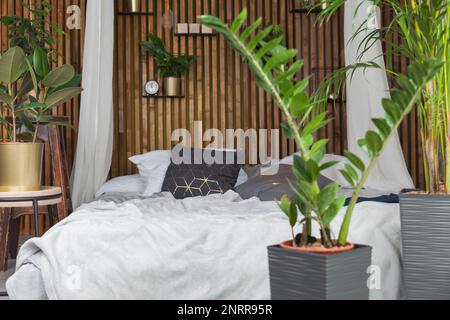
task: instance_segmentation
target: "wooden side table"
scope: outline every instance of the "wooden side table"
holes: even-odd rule
[[[35,236],[39,238],[39,206],[47,206],[51,226],[52,225],[55,211],[53,208],[63,201],[63,195],[61,187],[42,187],[41,191],[25,192],[0,192],[0,209],[3,209],[3,214],[0,215],[0,271],[6,271],[7,267],[9,250],[11,245],[17,247],[19,239],[18,238],[18,234],[14,234],[12,240],[10,232],[12,223],[17,217],[13,217],[13,209],[20,208],[33,208],[35,231]]]

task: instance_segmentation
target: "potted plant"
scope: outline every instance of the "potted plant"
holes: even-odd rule
[[[387,49],[387,71],[403,83],[409,79],[398,72],[392,62],[395,55],[401,55],[416,63],[422,63],[430,58],[443,61],[437,73],[422,90],[421,99],[417,101],[420,127],[419,133],[423,151],[424,171],[426,185],[425,190],[406,190],[400,194],[400,205],[405,284],[407,299],[450,299],[450,254],[447,243],[450,239],[450,134],[449,130],[450,108],[450,61],[449,57],[450,47],[450,2],[445,0],[406,1],[376,0],[373,5],[383,5],[384,9],[393,13],[393,20],[385,27],[367,29],[363,27],[359,30],[368,34],[361,46],[362,50],[369,48],[378,40],[385,42]],[[332,0],[326,12],[322,14],[327,18],[346,1]],[[397,45],[390,41],[394,36],[404,40]],[[352,68],[368,67],[360,65],[347,67]]]
[[[141,12],[141,0],[125,0],[125,7],[127,12],[132,13],[137,13]]]
[[[50,112],[52,108],[65,102],[80,94],[82,89],[74,85],[75,71],[72,65],[64,65],[53,70],[49,67],[46,57],[40,55],[44,52],[38,47],[35,51],[33,59],[27,57],[21,47],[13,47],[0,56],[0,108],[8,110],[9,118],[4,112],[0,112],[0,126],[4,128],[7,133],[7,138],[0,143],[0,191],[32,191],[39,190],[41,183],[41,176],[43,149],[43,145],[39,140],[39,131],[43,123],[52,125],[51,118]]]
[[[371,247],[349,243],[348,238],[351,219],[359,194],[385,146],[404,118],[414,107],[421,96],[422,91],[441,65],[439,61],[426,61],[414,64],[409,67],[408,81],[399,81],[399,87],[391,100],[386,98],[383,102],[386,112],[384,118],[374,119],[374,124],[377,130],[370,130],[358,143],[369,157],[370,163],[366,166],[362,160],[350,152],[345,153],[349,162],[341,172],[346,179],[355,187],[355,192],[347,208],[338,239],[332,239],[330,225],[344,205],[345,199],[339,196],[339,185],[335,182],[320,190],[318,179],[322,171],[336,164],[336,162],[320,164],[325,154],[327,139],[315,141],[315,133],[328,123],[326,112],[318,109],[316,104],[311,103],[305,91],[308,85],[307,78],[297,82],[295,78],[302,66],[302,61],[292,61],[297,55],[297,50],[284,48],[282,36],[266,43],[264,39],[272,30],[271,26],[265,28],[253,37],[250,36],[261,26],[262,18],[243,29],[247,17],[247,10],[243,10],[230,26],[220,19],[212,16],[200,16],[200,21],[223,35],[240,54],[256,75],[258,85],[271,95],[276,104],[281,108],[286,120],[282,126],[287,136],[295,140],[300,156],[295,156],[293,170],[298,184],[292,187],[296,195],[295,199],[282,198],[279,203],[282,210],[287,216],[292,229],[292,239],[280,245],[269,247],[269,261],[272,299],[368,299],[369,290],[366,285],[366,271],[371,261]],[[320,240],[312,237],[312,223],[317,223],[321,231]],[[295,235],[294,229],[298,224],[302,230],[302,235]]]
[[[182,92],[181,81],[181,77],[188,72],[190,64],[196,57],[185,55],[176,56],[172,53],[168,51],[164,43],[156,36],[150,33],[149,38],[149,42],[143,41],[141,42],[141,46],[149,52],[156,60],[156,67],[164,83],[163,88],[165,96],[181,96]]]

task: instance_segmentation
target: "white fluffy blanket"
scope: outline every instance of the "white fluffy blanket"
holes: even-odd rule
[[[50,299],[270,299],[267,251],[266,247],[288,239],[290,234],[287,221],[274,202],[261,202],[255,198],[243,202],[235,192],[226,194],[178,201],[167,195],[159,198],[129,201],[122,204],[100,201],[84,206],[71,216],[54,227],[40,239],[32,239],[25,244],[19,254],[16,273],[7,283],[7,291],[12,299],[36,299],[46,297]],[[367,202],[358,205],[353,220],[350,241],[373,246],[373,263],[381,272],[375,279],[374,284],[377,289],[377,279],[382,281],[380,289],[372,291],[372,298],[396,299],[401,297],[400,231],[398,205]],[[342,214],[334,223],[335,233],[342,219]]]

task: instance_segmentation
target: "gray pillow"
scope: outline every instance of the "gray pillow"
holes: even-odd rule
[[[262,201],[274,201],[275,199],[279,199],[285,194],[291,199],[295,198],[295,194],[292,190],[288,182],[289,181],[295,184],[296,179],[293,173],[291,165],[280,165],[278,173],[275,175],[257,175],[251,178],[245,183],[235,188],[235,191],[245,200],[249,199],[253,197],[257,197]],[[333,182],[333,181],[323,176],[320,176],[319,181],[319,185],[321,189]]]

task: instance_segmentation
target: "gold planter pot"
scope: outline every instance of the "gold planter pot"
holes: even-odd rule
[[[125,0],[126,8],[127,12],[132,13],[136,13],[141,12],[141,0]]]
[[[169,77],[164,79],[164,94],[167,96],[181,96],[181,78]]]
[[[42,167],[44,144],[38,143],[0,143],[0,192],[39,191],[41,186]]]

